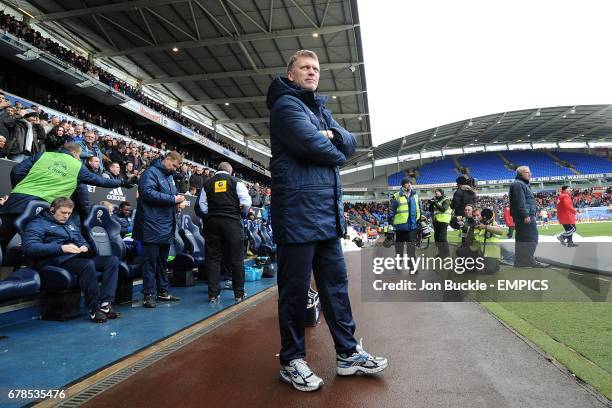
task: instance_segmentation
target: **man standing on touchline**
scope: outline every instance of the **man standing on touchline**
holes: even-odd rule
[[[272,202],[272,222],[277,250],[278,267],[277,278],[279,294],[278,306],[281,339],[280,364],[280,379],[301,391],[312,391],[320,388],[324,381],[312,372],[304,360],[306,352],[304,331],[307,299],[312,270],[314,275],[321,302],[323,313],[335,344],[338,375],[351,375],[358,372],[371,373],[379,372],[387,367],[387,359],[373,356],[365,352],[354,336],[355,327],[348,295],[348,278],[340,241],[346,229],[343,213],[342,190],[339,168],[356,149],[355,137],[338,124],[325,106],[326,98],[315,93],[318,86],[320,69],[317,55],[313,51],[300,50],[291,57],[287,67],[287,78],[275,77],[268,90],[267,103],[270,113],[272,191],[274,195]]]

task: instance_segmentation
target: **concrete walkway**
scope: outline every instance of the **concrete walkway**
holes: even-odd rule
[[[521,407],[582,408],[606,406],[567,374],[548,361],[475,303],[361,303],[359,252],[346,253],[351,285],[352,306],[357,323],[357,337],[363,337],[365,350],[388,357],[391,365],[380,376],[341,378],[336,376],[333,344],[325,323],[308,330],[307,343],[309,350],[307,360],[311,366],[325,381],[324,389],[311,393],[301,393],[279,381],[277,357],[279,343],[275,295],[247,312],[126,380],[90,401],[88,405],[94,407],[278,407]]]

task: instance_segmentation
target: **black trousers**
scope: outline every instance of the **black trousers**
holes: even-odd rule
[[[244,258],[243,243],[244,235],[242,221],[220,216],[208,216],[206,223],[206,229],[207,233],[206,246],[207,255],[205,268],[207,276],[208,286],[208,293],[209,299],[220,295],[220,290],[219,284],[221,267],[221,263],[224,258],[224,254],[227,254],[227,262],[229,263],[232,275],[232,281],[234,293],[237,298],[244,294]]]
[[[434,220],[433,224],[434,228],[434,238],[438,252],[439,257],[450,257],[450,252],[449,245],[447,239],[447,233],[448,223],[439,222]]]
[[[573,241],[573,234],[575,233],[576,229],[576,228],[575,224],[561,224],[564,228],[565,232],[561,233],[561,236],[565,239],[566,239],[568,243],[572,243]]]
[[[515,244],[515,267],[530,266],[536,262],[534,255],[538,244],[539,235],[537,229],[536,216],[530,216],[531,222],[528,224],[524,223],[523,219],[519,217],[515,218],[516,237]]]
[[[395,231],[396,238],[395,239],[395,250],[396,254],[403,257],[404,253],[404,248],[407,248],[406,251],[408,257],[412,259],[416,257],[416,249],[415,245],[417,229],[409,231]]]
[[[515,227],[508,227],[508,229],[507,238],[510,239],[513,237],[513,232],[514,234]]]

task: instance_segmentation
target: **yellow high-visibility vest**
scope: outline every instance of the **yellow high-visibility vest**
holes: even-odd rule
[[[409,206],[407,197],[399,192],[396,192],[393,196],[396,201],[398,201],[398,206],[395,213],[393,220],[394,225],[404,224],[408,223],[409,211]],[[416,208],[416,222],[420,217],[420,208],[418,194],[415,194],[414,196]]]
[[[446,201],[448,201],[449,203],[449,207],[443,212],[441,212],[438,208],[434,206],[434,220],[441,223],[450,223],[451,218],[452,210],[450,207],[450,198],[446,197],[440,202],[442,203]]]
[[[478,247],[479,251],[485,244],[484,253],[484,258],[490,258],[501,259],[501,253],[500,242],[499,237],[495,234],[491,234],[491,236],[486,239],[486,246],[485,243],[485,235],[486,231],[483,229],[474,232],[474,245]],[[496,225],[495,223],[490,225]]]

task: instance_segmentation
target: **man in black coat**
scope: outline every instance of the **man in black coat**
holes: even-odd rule
[[[454,217],[464,216],[464,210],[466,205],[471,204],[475,204],[476,198],[476,193],[474,187],[474,179],[465,175],[461,175],[456,179],[457,185],[457,189],[454,194],[451,204],[451,207],[454,211]]]
[[[133,238],[142,242],[142,257],[144,261],[142,265],[143,285],[142,292],[144,296],[143,306],[149,308],[156,308],[155,293],[158,301],[176,301],[180,299],[168,293],[169,282],[166,275],[167,261],[171,243],[174,239],[176,224],[176,205],[185,201],[185,197],[177,192],[173,176],[183,160],[182,156],[176,151],[171,151],[163,159],[157,158],[142,175],[139,182],[139,195],[134,225]]]
[[[515,267],[546,267],[550,265],[539,262],[535,259],[534,255],[538,242],[538,233],[536,219],[536,214],[537,208],[535,198],[529,184],[531,173],[529,167],[525,166],[521,166],[516,169],[517,174],[515,180],[511,186],[509,191],[510,211],[511,215],[515,222],[516,233],[515,250]]]

